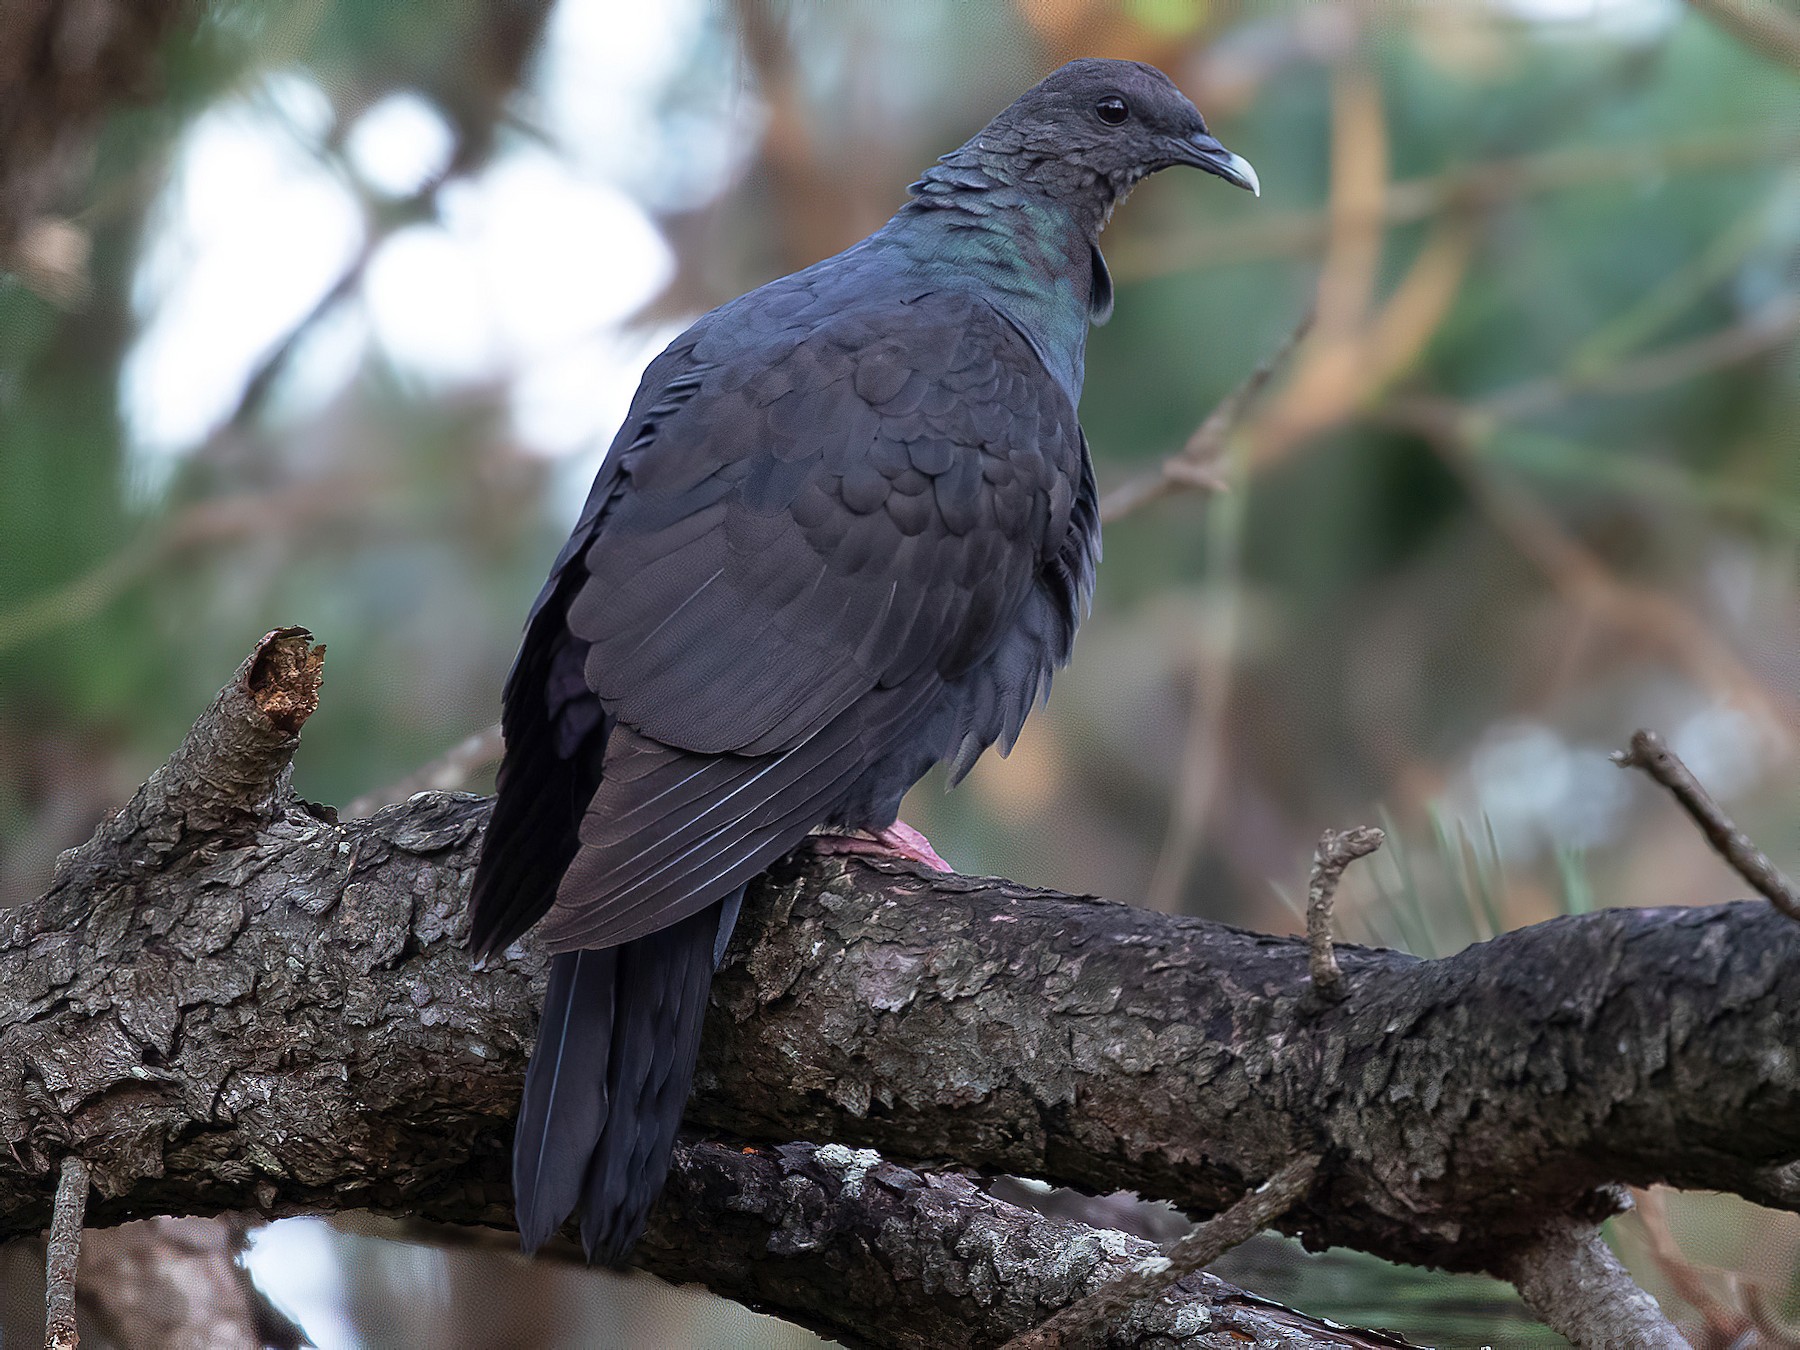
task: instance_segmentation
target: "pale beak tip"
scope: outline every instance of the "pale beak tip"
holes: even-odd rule
[[[1250,190],[1255,197],[1260,198],[1260,181],[1254,168],[1246,159],[1234,153],[1229,158],[1228,165],[1239,182]]]

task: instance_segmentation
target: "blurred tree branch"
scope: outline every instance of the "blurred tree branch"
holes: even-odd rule
[[[1800,17],[1770,0],[1689,0],[1690,4],[1739,41],[1765,58],[1800,72]]]
[[[1521,420],[1556,410],[1583,395],[1617,396],[1647,393],[1772,352],[1800,334],[1800,296],[1785,296],[1767,304],[1733,325],[1624,360],[1580,362],[1567,373],[1531,380],[1474,401],[1475,413],[1499,421]]]
[[[481,770],[499,762],[505,750],[502,724],[494,723],[466,737],[446,751],[394,783],[358,796],[340,814],[348,820],[367,817],[387,805],[405,800],[420,791],[460,791]]]
[[[1272,378],[1283,368],[1312,327],[1315,315],[1309,310],[1287,337],[1208,414],[1179,450],[1167,458],[1156,470],[1128,481],[1103,495],[1099,509],[1102,524],[1113,524],[1165,496],[1184,490],[1216,491],[1225,487],[1222,464],[1231,437]]]
[[[59,628],[93,619],[114,601],[173,560],[191,552],[224,543],[277,536],[298,537],[313,527],[348,518],[367,518],[377,513],[383,495],[399,486],[363,472],[341,472],[325,477],[288,483],[267,491],[237,493],[196,501],[154,527],[151,533],[69,582],[0,614],[0,651],[25,644]]]
[[[1702,1321],[1697,1334],[1690,1332],[1695,1350],[1731,1350],[1735,1347],[1754,1346],[1761,1350],[1800,1350],[1800,1330],[1783,1324],[1777,1313],[1781,1299],[1760,1282],[1740,1274],[1697,1265],[1686,1257],[1670,1228],[1665,1190],[1657,1186],[1632,1192],[1639,1228],[1648,1242],[1650,1260],[1678,1297],[1691,1306]]]
[[[87,170],[86,146],[101,119],[115,102],[142,100],[156,91],[162,38],[196,10],[187,0],[151,0],[129,4],[105,0],[25,0],[0,7],[0,267],[18,266],[29,276],[44,273],[37,250],[24,248],[56,202]]]
[[[241,1215],[214,1219],[158,1217],[91,1232],[83,1239],[77,1306],[83,1324],[98,1329],[108,1342],[135,1350],[258,1350],[262,1347],[295,1350],[308,1343],[301,1331],[258,1290],[239,1259],[245,1248],[248,1223]]]
[[[721,973],[691,1116],[694,1124],[764,1141],[808,1137],[1098,1189],[1133,1188],[1212,1212],[1305,1152],[1326,1160],[1284,1227],[1403,1260],[1507,1273],[1550,1234],[1586,1230],[1619,1205],[1618,1183],[1705,1186],[1800,1211],[1800,1070],[1778,1051],[1800,1034],[1800,929],[1763,905],[1595,913],[1519,931],[1438,962],[1341,946],[1346,999],[1322,1011],[1309,997],[1307,943],[990,882],[816,861],[764,884]],[[425,795],[364,821],[337,823],[286,786],[299,730],[318,695],[318,657],[297,629],[261,643],[164,769],[91,842],[64,858],[53,890],[0,924],[0,1231],[27,1233],[48,1215],[52,1160],[79,1155],[94,1175],[93,1216],[256,1208],[267,1214],[358,1207],[457,1222],[507,1223],[505,1145],[544,963],[526,951],[476,973],[462,948],[464,894],[488,805],[473,797]],[[746,1203],[739,1192],[704,1191],[720,1223]],[[685,1261],[712,1259],[683,1241]]]
[[[1555,516],[1525,488],[1498,475],[1481,457],[1481,431],[1469,421],[1427,400],[1408,400],[1383,411],[1383,419],[1414,428],[1438,451],[1498,528],[1570,603],[1662,651],[1723,700],[1751,708],[1767,727],[1780,728],[1790,737],[1800,733],[1800,706],[1752,672],[1708,623],[1676,597],[1621,576],[1594,550],[1570,533]]]
[[[1554,411],[1584,394],[1642,394],[1773,351],[1800,333],[1800,300],[1784,296],[1725,329],[1628,357],[1621,352],[1608,361],[1566,374],[1531,380],[1465,404],[1421,395],[1390,399],[1371,412],[1376,419],[1415,430],[1441,453],[1503,533],[1572,601],[1662,649],[1723,698],[1753,708],[1768,726],[1782,728],[1789,737],[1800,735],[1800,705],[1745,666],[1708,623],[1675,597],[1619,577],[1596,552],[1574,537],[1526,489],[1497,476],[1489,448],[1506,423]]]
[[[1447,214],[1473,215],[1531,197],[1622,182],[1791,160],[1800,147],[1800,138],[1759,129],[1748,133],[1716,134],[1684,140],[1557,148],[1514,158],[1491,160],[1389,185],[1374,223],[1391,228]],[[1262,259],[1320,252],[1331,239],[1332,217],[1329,206],[1322,210],[1258,211],[1253,219],[1198,228],[1177,234],[1128,236],[1107,251],[1116,281],[1142,280],[1200,267],[1225,267]]]
[[[0,12],[0,268],[17,264],[30,280],[44,277],[38,244],[85,263],[86,235],[74,226],[58,222],[77,243],[45,230],[24,211],[43,208],[57,179],[114,100],[132,98],[154,83],[152,72],[161,31],[199,13],[181,0],[117,12],[109,0],[82,0],[63,6],[30,3]],[[460,48],[463,68],[437,91],[455,126],[455,145],[446,167],[405,199],[366,208],[362,243],[344,270],[252,369],[229,416],[197,458],[250,429],[279,377],[316,327],[358,292],[372,260],[387,239],[406,226],[435,217],[444,185],[483,166],[493,150],[493,129],[522,76],[549,14],[550,0],[484,0],[464,16],[472,31]],[[177,556],[218,542],[281,533],[294,538],[322,520],[367,513],[372,489],[383,486],[365,474],[348,473],[192,503],[89,571],[0,615],[0,651],[31,642],[49,631],[91,618]]]
[[[1439,221],[1389,298],[1377,305],[1376,282],[1386,237],[1382,224],[1392,189],[1388,181],[1388,133],[1377,84],[1365,70],[1352,68],[1337,72],[1333,85],[1331,184],[1324,257],[1318,282],[1317,323],[1300,348],[1295,371],[1280,397],[1251,430],[1249,460],[1254,470],[1268,467],[1311,438],[1372,402],[1419,357],[1451,308],[1473,255],[1475,232],[1466,212],[1456,211]]]

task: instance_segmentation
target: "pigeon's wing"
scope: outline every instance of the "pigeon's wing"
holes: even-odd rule
[[[562,877],[578,851],[580,818],[600,781],[611,722],[583,680],[584,646],[565,629],[554,602],[568,583],[551,586],[552,608],[531,620],[505,693],[502,722],[507,750],[498,777],[496,799],[471,892],[471,949],[484,956],[511,943],[549,909]]]
[[[588,575],[575,564],[617,492],[623,444],[616,444],[596,479],[580,519],[532,607],[518,654],[504,688],[502,725],[506,749],[497,784],[498,789],[471,892],[471,948],[481,956],[502,949],[531,927],[551,906],[563,875],[578,851],[580,821],[600,781],[612,721],[584,679],[587,644],[567,628],[565,613]],[[710,321],[704,319],[651,363],[628,418],[628,429],[660,415],[664,387],[692,363],[692,348]]]
[[[617,725],[544,935],[555,949],[611,945],[676,922],[756,875],[824,818],[862,771],[919,731],[942,692],[997,650],[1067,537],[1085,462],[1073,407],[1020,332],[979,298],[937,291],[842,311],[801,290],[750,345],[727,322],[713,326],[620,455],[615,489],[571,569],[586,573],[567,601],[566,630],[585,645],[585,679]]]

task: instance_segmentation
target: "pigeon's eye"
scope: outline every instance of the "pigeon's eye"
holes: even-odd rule
[[[1124,100],[1116,96],[1110,96],[1100,99],[1095,106],[1095,113],[1104,124],[1116,126],[1125,122],[1130,115],[1129,109]]]

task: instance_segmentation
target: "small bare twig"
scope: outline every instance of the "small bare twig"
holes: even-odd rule
[[[1332,934],[1332,903],[1343,873],[1351,862],[1375,852],[1386,841],[1382,829],[1364,826],[1341,832],[1326,830],[1321,836],[1314,855],[1308,892],[1307,913],[1307,934],[1309,949],[1309,968],[1314,991],[1319,998],[1339,1002],[1345,995],[1342,973],[1335,957]]]
[[[1800,891],[1742,831],[1730,820],[1679,757],[1674,754],[1656,732],[1642,729],[1634,733],[1628,751],[1614,753],[1613,759],[1620,767],[1639,768],[1668,790],[1699,827],[1711,846],[1736,872],[1783,913],[1800,921]]]
[[[79,1342],[76,1320],[76,1279],[83,1223],[89,1190],[89,1174],[85,1162],[70,1155],[64,1159],[56,1195],[46,1257],[46,1350],[73,1350]]]
[[[1305,1155],[1280,1170],[1268,1181],[1173,1244],[1161,1260],[1151,1260],[1061,1310],[1041,1324],[1007,1342],[1002,1350],[1065,1350],[1099,1340],[1101,1334],[1138,1306],[1160,1297],[1186,1277],[1204,1268],[1287,1213],[1306,1194],[1318,1170],[1319,1158]]]
[[[1106,494],[1099,506],[1102,524],[1110,524],[1171,493],[1187,489],[1218,491],[1226,487],[1218,469],[1229,438],[1250,406],[1288,359],[1313,326],[1314,314],[1310,309],[1283,341],[1224,398],[1215,406],[1178,452],[1166,458],[1158,469],[1131,480]]]
[[[1627,1345],[1635,1350],[1690,1350],[1689,1344],[1646,1291],[1640,1288],[1606,1243],[1596,1226],[1575,1220],[1565,1220],[1545,1230],[1540,1239],[1517,1256],[1506,1273],[1526,1304],[1539,1318],[1581,1350],[1606,1350]]]
[[[501,725],[496,723],[463,739],[441,755],[394,783],[356,798],[340,813],[341,818],[352,819],[369,816],[388,804],[403,801],[420,791],[452,791],[462,788],[477,772],[500,759],[504,749]]]

